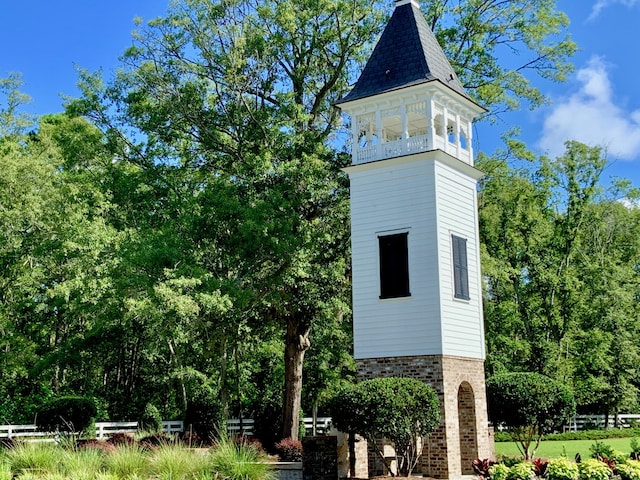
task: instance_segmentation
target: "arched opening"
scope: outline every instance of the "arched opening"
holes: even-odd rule
[[[460,444],[461,471],[463,475],[473,475],[472,463],[477,457],[478,452],[476,422],[475,401],[472,387],[468,382],[463,382],[460,386],[458,392],[458,421]]]

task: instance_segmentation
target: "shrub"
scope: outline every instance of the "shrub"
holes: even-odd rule
[[[614,449],[610,445],[603,442],[595,441],[590,447],[591,458],[596,459],[612,459],[614,456]]]
[[[298,440],[294,440],[290,438],[285,438],[275,444],[275,450],[279,457],[280,461],[287,462],[298,462],[302,461],[303,456],[302,443]]]
[[[122,433],[114,433],[108,440],[107,438],[107,443],[117,446],[132,446],[135,442],[134,438],[128,434]]]
[[[535,476],[540,477],[538,478],[543,478],[547,476],[548,461],[544,459],[538,458],[537,458],[533,460],[534,472]]]
[[[223,418],[220,403],[217,395],[205,389],[204,389],[192,397],[188,403],[185,415],[185,425],[188,430],[190,429],[197,434],[200,439],[209,440],[216,438],[221,431],[221,427]]]
[[[368,380],[341,390],[330,402],[329,408],[335,427],[347,433],[358,433],[362,435],[379,450],[381,458],[385,458],[375,440],[386,438],[392,442],[395,451],[398,474],[404,476],[410,475],[418,460],[425,437],[433,431],[440,421],[440,412],[439,403],[435,391],[425,383],[416,379],[387,377]],[[390,460],[385,459],[386,469],[391,472]]]
[[[579,473],[577,464],[564,457],[559,458],[551,459],[548,464],[547,469],[548,480],[577,480]]]
[[[150,403],[147,403],[141,416],[139,420],[140,427],[141,429],[150,433],[158,433],[163,430],[162,419],[160,412],[156,406]]]
[[[634,436],[631,440],[630,443],[631,450],[630,455],[631,458],[635,460],[640,460],[640,438]]]
[[[616,472],[619,476],[621,480],[640,480],[640,462],[635,460],[631,460],[624,463],[618,464],[616,467]]]
[[[75,445],[77,451],[90,450],[100,451],[106,453],[115,451],[117,447],[113,444],[106,441],[99,440],[95,439],[84,439],[76,442]]]
[[[612,473],[611,468],[606,463],[594,458],[587,459],[578,464],[579,475],[581,480],[608,480]]]
[[[91,398],[78,396],[64,396],[53,399],[43,407],[42,407],[36,418],[36,424],[40,430],[52,432],[56,431],[69,432],[80,432],[85,430],[91,425],[96,414],[96,406]]]
[[[503,463],[499,463],[491,466],[489,470],[491,480],[507,480],[510,475],[510,468]]]
[[[229,437],[229,441],[235,444],[236,446],[249,447],[255,450],[258,455],[262,456],[267,455],[260,440],[252,436],[237,434],[239,435],[233,435]]]
[[[165,433],[156,433],[158,434],[147,435],[139,439],[138,443],[142,447],[147,449],[151,449],[172,443],[172,438]]]
[[[513,480],[532,480],[534,475],[534,466],[532,462],[525,461],[512,466],[510,469],[510,474],[509,478]]]
[[[568,421],[575,412],[575,401],[573,395],[565,385],[541,374],[533,373],[509,373],[492,376],[487,382],[487,389],[488,409],[490,418],[496,425],[503,424],[512,432],[514,439],[519,444],[525,459],[531,458],[534,454],[544,433],[551,431]]]
[[[496,463],[490,459],[477,459],[472,462],[472,466],[474,473],[482,479],[488,479],[490,475],[489,471],[490,467]]]

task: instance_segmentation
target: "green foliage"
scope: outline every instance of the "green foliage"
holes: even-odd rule
[[[219,399],[214,392],[206,389],[201,389],[189,399],[185,417],[185,424],[187,429],[192,430],[202,439],[206,441],[211,440],[225,434],[222,428],[222,424],[223,418]]]
[[[109,473],[114,475],[118,478],[143,478],[149,472],[149,466],[146,455],[144,450],[137,445],[120,445],[117,450],[106,457],[106,466]]]
[[[548,480],[577,480],[579,474],[578,465],[573,461],[563,457],[559,458],[555,458],[550,460],[547,467]]]
[[[630,453],[630,457],[635,460],[639,460],[640,458],[640,438],[634,435],[630,443],[631,452]]]
[[[593,458],[584,460],[578,464],[579,475],[581,480],[608,480],[613,474],[612,470],[607,464],[600,460],[595,458]]]
[[[508,480],[510,475],[510,468],[503,463],[498,463],[493,465],[489,468],[489,472],[491,480]]]
[[[616,473],[620,476],[621,480],[640,480],[640,462],[636,460],[628,460],[627,462],[616,464]]]
[[[481,105],[500,111],[520,108],[523,101],[535,108],[545,102],[543,94],[531,84],[529,74],[535,73],[544,78],[556,81],[564,81],[572,66],[569,59],[578,48],[565,31],[569,21],[567,16],[556,9],[556,2],[552,0],[533,1],[527,0],[513,0],[505,2],[491,2],[487,4],[470,1],[453,4],[444,0],[436,0],[424,7],[427,19],[466,88]],[[512,56],[509,61],[502,63],[503,56],[497,56],[498,48],[505,45]]]
[[[594,459],[612,459],[614,456],[614,449],[609,445],[603,442],[596,441],[590,448],[591,457]]]
[[[386,438],[393,443],[397,461],[398,471],[401,475],[410,475],[420,455],[423,438],[429,435],[440,422],[440,406],[435,391],[425,383],[416,379],[387,377],[367,380],[355,385],[343,388],[331,401],[329,409],[335,426],[341,431],[362,434],[373,446],[376,439]]]
[[[228,440],[221,440],[211,452],[210,455],[211,467],[219,476],[223,480],[273,480],[274,474],[270,466],[264,460],[259,450],[252,445],[242,443],[236,444]]]
[[[521,445],[526,460],[532,457],[544,433],[553,430],[569,420],[575,413],[575,402],[572,394],[564,385],[540,374],[530,373],[512,373],[508,374],[496,375],[487,380],[487,398],[489,415],[492,421],[497,424],[503,424],[512,431]],[[531,449],[532,444],[535,440],[535,446]]]
[[[40,430],[51,432],[57,431],[72,432],[81,432],[88,428],[93,422],[96,412],[95,404],[92,398],[76,396],[65,396],[52,399],[50,402],[41,408],[36,419],[36,424]]]
[[[32,442],[25,442],[17,445],[12,448],[5,451],[3,455],[4,460],[12,472],[16,474],[32,470],[41,471],[56,472],[62,451],[58,446],[48,443]]]
[[[148,403],[145,407],[143,412],[139,421],[140,428],[145,431],[151,433],[156,433],[161,432],[163,428],[162,421],[162,417],[157,407],[150,403]]]
[[[167,480],[196,478],[207,473],[210,468],[210,463],[208,457],[198,452],[190,451],[179,445],[175,444],[163,444],[153,450],[148,460],[149,468],[152,478],[155,478]]]
[[[603,150],[572,142],[567,142],[565,153],[557,159],[536,158],[522,146],[510,142],[510,149],[501,157],[480,159],[477,165],[487,173],[480,194],[480,233],[483,246],[483,269],[488,285],[484,304],[488,355],[487,367],[490,372],[529,371],[545,374],[568,385],[574,393],[579,412],[605,414],[634,409],[638,391],[631,380],[636,375],[637,349],[632,345],[637,335],[637,325],[629,319],[637,317],[637,304],[633,299],[638,276],[635,266],[640,254],[640,245],[637,241],[640,225],[639,210],[626,208],[619,199],[635,197],[634,189],[620,184],[607,189],[600,186],[600,178],[606,163]]]
[[[104,470],[105,466],[105,456],[103,452],[96,448],[85,448],[77,450],[71,449],[63,451],[61,457],[61,464],[60,469],[66,478],[81,480],[89,480],[93,479],[96,473]]]
[[[534,476],[534,464],[528,461],[524,461],[516,464],[510,467],[510,471],[509,478],[515,480],[533,480]]]

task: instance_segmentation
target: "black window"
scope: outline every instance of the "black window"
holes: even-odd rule
[[[393,298],[410,296],[409,285],[408,244],[408,233],[400,233],[391,235],[379,236],[380,276],[380,298]]]
[[[452,236],[453,264],[454,280],[454,298],[469,300],[468,266],[467,265],[467,239],[453,235]]]

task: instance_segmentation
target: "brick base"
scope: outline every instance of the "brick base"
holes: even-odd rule
[[[475,458],[494,458],[493,439],[488,424],[483,360],[439,355],[427,356],[393,357],[362,359],[356,359],[359,380],[390,376],[415,378],[430,384],[437,392],[441,407],[441,424],[430,436],[423,450],[423,454],[415,473],[439,479],[452,479],[473,474],[471,463]],[[382,463],[370,454],[369,459],[369,476],[385,474]]]

